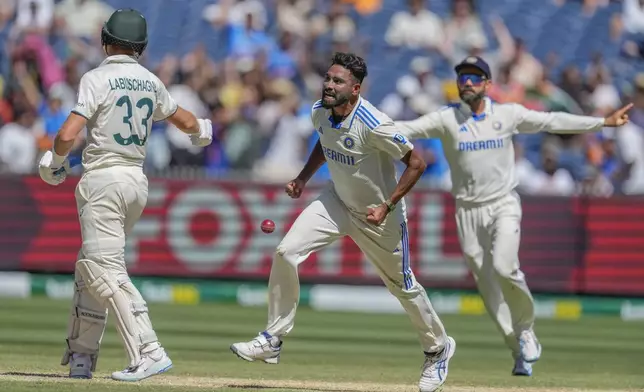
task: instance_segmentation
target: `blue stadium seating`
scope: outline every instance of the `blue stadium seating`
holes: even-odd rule
[[[619,44],[610,41],[609,32],[610,19],[613,14],[621,12],[621,3],[611,3],[609,7],[600,10],[591,17],[583,16],[580,2],[567,2],[561,7],[555,6],[551,1],[517,0],[477,0],[477,10],[485,24],[485,30],[493,48],[497,46],[488,22],[491,16],[496,15],[502,17],[512,34],[523,39],[531,52],[542,61],[552,52],[559,56],[560,64],[555,70],[555,74],[571,62],[585,68],[594,53],[601,53],[615,71],[614,82],[620,87],[630,79],[635,72],[644,70],[644,62],[619,59]],[[201,42],[211,56],[220,59],[225,56],[227,43],[225,29],[216,32],[203,18],[203,8],[217,0],[157,0],[137,2],[137,6],[149,20],[151,36],[148,57],[153,64],[161,60],[166,53],[185,54]],[[378,102],[389,92],[393,90],[397,79],[408,71],[409,62],[416,53],[388,48],[384,41],[384,33],[394,12],[405,9],[407,2],[399,0],[383,0],[383,11],[370,16],[357,16],[360,34],[368,37],[370,45],[365,55],[370,65],[372,82],[368,95],[374,102]],[[450,14],[451,0],[430,0],[431,10],[443,18]],[[445,62],[434,56],[436,73],[441,76],[450,76],[451,70]],[[116,8],[132,6],[131,0],[105,0],[109,4]],[[273,12],[269,12],[269,31],[275,31]],[[319,42],[323,46],[329,43]]]

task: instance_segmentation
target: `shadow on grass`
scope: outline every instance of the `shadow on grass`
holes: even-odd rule
[[[68,376],[63,374],[41,373],[19,372],[3,372],[5,373],[0,373],[0,376],[11,376],[32,377],[57,378],[68,378]]]
[[[233,384],[229,384],[224,387],[234,389],[255,389],[259,391],[264,390],[268,391],[273,390],[280,390],[286,389],[291,390],[313,392],[351,392],[351,390],[343,389],[322,389],[312,388],[285,386],[266,386],[249,384],[243,385]]]

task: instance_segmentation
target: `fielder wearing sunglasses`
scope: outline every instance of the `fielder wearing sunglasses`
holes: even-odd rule
[[[463,73],[458,75],[457,81],[459,85],[466,85],[468,81],[472,83],[473,85],[477,86],[481,84],[487,80],[485,76],[476,74],[468,73]]]
[[[534,330],[535,316],[535,305],[519,263],[520,230],[522,213],[520,201],[515,190],[517,184],[512,137],[520,133],[536,133],[542,131],[571,134],[598,131],[605,127],[618,127],[628,122],[628,111],[633,105],[627,105],[606,118],[582,116],[559,112],[540,112],[527,109],[519,103],[496,104],[486,96],[492,77],[489,66],[482,58],[473,56],[465,59],[454,68],[461,102],[451,104],[441,110],[427,114],[415,120],[395,122],[399,131],[410,140],[436,138],[440,140],[449,165],[453,187],[452,192],[456,200],[456,224],[462,250],[468,265],[477,277],[478,287],[492,319],[501,332],[514,360],[512,375],[532,376],[533,364],[540,358],[542,349]]]
[[[462,64],[457,72],[457,86],[461,100],[474,108],[477,108],[487,94],[487,88],[491,85],[489,68],[477,63],[468,64]]]

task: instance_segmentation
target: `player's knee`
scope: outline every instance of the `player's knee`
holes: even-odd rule
[[[97,249],[93,246],[85,246],[85,243],[78,255],[77,266],[81,261],[88,262],[92,262],[98,266],[113,273],[119,274],[122,273],[127,273],[126,271],[124,255],[124,249],[122,248],[109,247]]]
[[[482,264],[482,254],[479,252],[475,253],[464,253],[464,258],[466,262],[466,263],[472,272],[476,274],[481,268]]]
[[[112,277],[108,271],[95,262],[87,259],[77,261],[76,267],[82,278],[86,288],[91,295],[98,301],[103,304],[107,300],[115,295],[120,290],[118,281]]]
[[[290,246],[286,243],[282,242],[276,249],[274,256],[277,262],[282,262],[286,263],[295,268],[299,265],[299,259],[298,252],[294,250],[294,248]]]
[[[412,298],[418,295],[418,289],[420,286],[415,280],[413,276],[401,276],[400,280],[396,279],[391,279],[387,278],[383,279],[383,281],[391,294],[400,299]]]
[[[502,279],[509,280],[513,279],[518,276],[519,272],[518,263],[504,261],[498,260],[494,260],[494,269],[497,275]]]

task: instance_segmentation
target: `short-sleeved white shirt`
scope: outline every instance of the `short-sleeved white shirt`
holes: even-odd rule
[[[603,126],[604,118],[580,116],[559,112],[539,112],[530,110],[519,104],[496,104],[486,97],[485,102],[485,112],[479,115],[473,114],[467,104],[453,104],[412,121],[395,122],[403,134],[413,140],[427,138],[440,138],[450,169],[453,187],[451,191],[458,201],[477,203],[486,203],[501,198],[514,190],[518,184],[516,175],[514,149],[512,138],[517,133],[535,133],[541,131],[549,131],[561,133],[577,133],[598,131]]]
[[[77,102],[72,112],[87,118],[87,146],[83,153],[83,164],[85,171],[112,166],[142,166],[146,155],[145,145],[152,126],[152,122],[162,120],[172,115],[177,109],[177,105],[168,93],[163,83],[152,73],[131,57],[126,55],[109,56],[95,69],[88,72],[81,78]]]
[[[349,116],[341,123],[335,125],[330,108],[326,110],[318,100],[312,107],[312,122],[319,135],[321,144],[329,169],[334,189],[339,198],[353,214],[362,219],[366,219],[368,208],[377,207],[390,197],[397,185],[397,176],[395,163],[413,149],[413,145],[404,136],[397,132],[392,120],[363,98],[359,98],[358,102]],[[399,216],[398,222],[402,223],[405,218],[405,201],[401,201],[399,207],[395,211]]]

